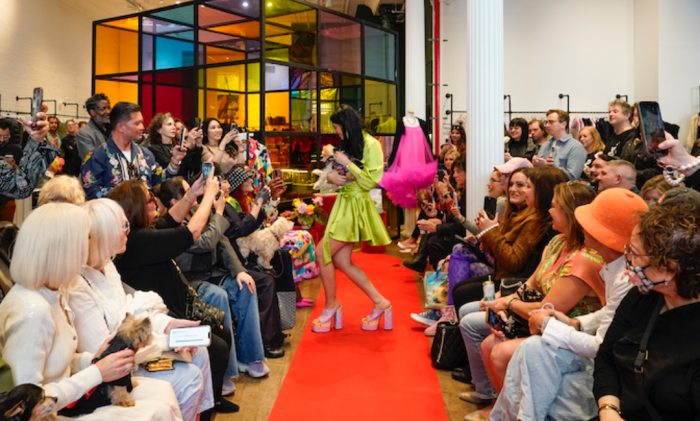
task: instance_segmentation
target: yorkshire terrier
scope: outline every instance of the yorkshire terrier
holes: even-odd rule
[[[126,376],[111,382],[101,384],[93,391],[81,397],[78,401],[59,411],[59,415],[74,417],[90,413],[100,407],[112,404],[127,407],[134,406],[135,402],[128,394],[139,384],[131,378],[131,371]],[[137,321],[132,314],[127,313],[125,318],[108,347],[101,355],[95,357],[93,364],[109,355],[128,348],[136,352],[150,343],[151,339],[152,324],[148,317]]]
[[[0,394],[0,419],[12,421],[27,421],[40,418],[53,412],[57,401],[56,397],[46,397],[42,388],[33,384],[22,384],[14,388],[10,391]]]
[[[313,173],[319,176],[319,178],[312,188],[316,190],[336,190],[340,187],[326,181],[329,173],[335,170],[342,176],[346,176],[349,181],[354,181],[354,177],[345,166],[341,165],[334,160],[334,153],[339,150],[331,144],[325,144],[322,149],[322,157],[321,161],[327,163],[323,170],[314,169]],[[364,168],[360,160],[350,157],[350,160],[357,165],[360,169]]]

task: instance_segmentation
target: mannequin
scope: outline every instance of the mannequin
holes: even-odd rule
[[[418,119],[416,118],[413,110],[408,110],[406,115],[403,120],[405,126],[410,127],[416,127],[420,124],[419,123]]]

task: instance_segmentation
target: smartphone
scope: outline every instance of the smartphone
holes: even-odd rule
[[[169,345],[171,348],[186,347],[211,346],[211,326],[195,326],[197,327],[177,328],[171,329],[169,333]]]
[[[273,172],[273,178],[282,179],[282,175],[281,170],[278,169],[274,169]]]
[[[199,117],[195,117],[194,122],[194,128],[201,129],[201,121]]]
[[[231,123],[230,127],[230,131],[233,132],[237,134],[239,133],[239,128],[238,124],[234,122],[235,123]]]
[[[41,112],[43,100],[43,88],[39,87],[34,88],[32,100],[32,106],[31,113],[33,122],[38,122],[37,115],[40,111]]]
[[[493,219],[495,217],[497,209],[497,199],[493,197],[487,196],[484,199],[484,204],[483,208],[487,215],[489,219]]]
[[[444,179],[446,174],[444,170],[438,170],[437,175],[439,183],[440,182],[444,182]]]
[[[638,104],[639,110],[639,115],[642,139],[645,146],[645,152],[647,156],[652,157],[666,155],[668,151],[658,149],[658,145],[665,140],[665,134],[663,121],[661,116],[659,104],[657,102],[643,101]]]
[[[486,323],[493,328],[498,331],[502,331],[505,326],[505,323],[499,315],[491,309],[489,307],[486,314]]]
[[[213,168],[213,163],[211,162],[204,162],[202,165],[202,173],[204,177],[205,183],[207,179],[208,180],[210,174]]]
[[[180,138],[180,149],[183,150],[184,150],[186,137],[186,128],[183,127]]]

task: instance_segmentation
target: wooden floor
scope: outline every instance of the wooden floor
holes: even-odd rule
[[[240,412],[233,414],[221,414],[214,417],[214,421],[266,421],[269,417],[276,399],[292,360],[302,334],[312,334],[305,330],[312,308],[297,309],[297,319],[296,326],[291,330],[292,336],[284,345],[286,353],[283,358],[275,359],[269,359],[267,363],[271,371],[270,375],[263,379],[253,379],[244,374],[234,381],[237,387],[235,394],[229,399],[240,406]],[[462,421],[465,415],[476,410],[476,406],[460,400],[458,394],[465,391],[470,390],[471,386],[455,381],[451,377],[450,372],[442,371],[437,372],[449,421]],[[323,297],[318,297],[322,290],[320,276],[309,280],[303,281],[300,285],[303,297],[316,300],[320,299],[319,305],[323,305]],[[397,245],[393,244],[388,246],[386,254],[405,260],[411,258],[410,254],[399,253]],[[423,301],[424,293],[421,279],[416,275],[416,290]],[[394,322],[415,324],[408,315],[395,315],[402,318]],[[431,362],[426,358],[426,365]],[[422,309],[416,308],[416,313]],[[433,340],[426,337],[426,341]]]

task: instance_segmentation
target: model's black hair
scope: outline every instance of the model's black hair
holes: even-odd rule
[[[340,142],[340,149],[350,157],[358,160],[362,160],[364,147],[364,137],[363,133],[365,126],[364,122],[360,115],[350,106],[343,104],[334,112],[330,118],[331,122],[340,125],[343,131],[344,137]]]

